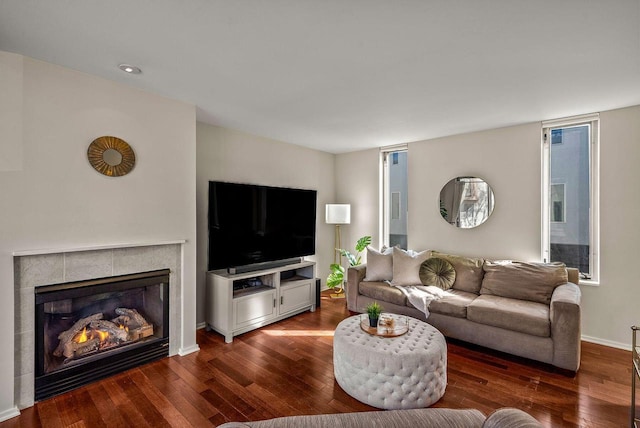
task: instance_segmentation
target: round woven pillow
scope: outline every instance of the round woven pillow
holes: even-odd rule
[[[430,285],[438,287],[444,290],[447,290],[453,286],[456,277],[456,273],[451,263],[446,260],[437,257],[433,257],[424,261],[420,266],[419,275],[421,281],[423,285]]]

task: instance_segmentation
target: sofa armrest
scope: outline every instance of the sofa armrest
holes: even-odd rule
[[[550,311],[551,333],[554,348],[553,357],[553,365],[565,369],[573,371],[577,371],[580,364],[581,340],[581,310],[580,306],[581,294],[580,288],[576,284],[568,283],[556,287],[551,298]]]
[[[366,264],[361,264],[361,265],[349,267],[347,273],[347,284],[346,288],[347,298],[347,306],[349,310],[354,312],[358,312],[357,307],[357,296],[359,292],[359,283],[365,278],[366,270]]]
[[[540,428],[544,426],[532,416],[522,410],[514,408],[501,408],[490,414],[482,426],[482,428],[506,428],[510,427],[527,428]]]

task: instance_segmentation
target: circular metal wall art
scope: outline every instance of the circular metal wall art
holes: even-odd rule
[[[123,140],[119,138],[111,136],[103,136],[94,140],[89,146],[87,152],[88,159],[93,168],[102,174],[107,176],[114,177],[122,176],[128,174],[133,168],[135,164],[135,155],[130,145]]]

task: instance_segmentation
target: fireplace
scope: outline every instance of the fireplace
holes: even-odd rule
[[[35,399],[40,400],[62,393],[94,381],[169,355],[169,269],[39,287],[35,287]]]

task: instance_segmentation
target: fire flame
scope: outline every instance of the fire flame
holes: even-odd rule
[[[93,339],[97,337],[100,339],[100,342],[105,342],[109,337],[109,333],[105,331],[99,330],[91,330],[88,334],[87,332],[86,326],[81,333],[73,340],[77,343],[82,343],[86,342],[90,339]]]
[[[80,335],[76,341],[78,343],[83,343],[87,341],[88,339],[86,332],[86,327],[85,327]]]

